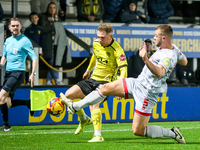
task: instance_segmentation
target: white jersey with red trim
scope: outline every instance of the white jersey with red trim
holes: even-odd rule
[[[146,65],[144,67],[140,75],[138,76],[137,81],[141,84],[146,88],[147,88],[149,92],[154,93],[163,93],[167,91],[167,85],[166,81],[169,77],[175,66],[176,66],[177,62],[178,61],[182,60],[183,56],[183,53],[178,49],[176,45],[173,44],[173,49],[162,49],[158,48],[157,51],[148,59],[155,65],[161,65],[165,68],[166,72],[164,76],[160,78],[156,77],[148,68]]]

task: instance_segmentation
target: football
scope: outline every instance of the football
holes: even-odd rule
[[[46,107],[47,110],[49,114],[53,115],[54,116],[58,116],[62,113],[63,113],[65,108],[64,104],[61,99],[61,98],[56,97],[54,98],[53,98],[49,100],[48,101]]]

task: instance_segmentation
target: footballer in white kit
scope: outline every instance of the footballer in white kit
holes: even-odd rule
[[[181,61],[183,57],[183,53],[175,46],[177,45],[171,44],[173,45],[173,49],[162,49],[158,48],[157,50],[149,59],[154,65],[158,65],[158,64],[162,65],[165,70],[166,70],[166,74],[160,78],[156,77],[148,68],[146,65],[144,67],[140,75],[136,79],[134,78],[124,78],[123,81],[123,86],[125,94],[126,99],[130,98],[134,98],[136,102],[135,112],[140,115],[145,116],[151,116],[151,112],[158,99],[158,94],[161,93],[167,92],[167,85],[166,81],[169,77],[171,73],[176,65],[177,61]]]

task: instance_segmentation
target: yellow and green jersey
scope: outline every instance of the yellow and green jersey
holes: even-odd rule
[[[93,49],[94,53],[90,61],[90,63],[88,67],[89,72],[90,71],[95,67],[91,76],[92,79],[99,81],[106,81],[110,82],[116,80],[116,77],[118,69],[120,69],[120,77],[122,78],[126,78],[127,76],[127,62],[126,57],[124,51],[121,46],[117,41],[113,39],[110,45],[106,47],[101,46],[101,44],[96,39],[93,43]]]

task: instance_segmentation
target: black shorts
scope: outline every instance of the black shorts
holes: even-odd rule
[[[25,71],[7,71],[5,75],[5,79],[3,85],[3,87],[2,87],[5,91],[9,92],[9,96],[10,96],[12,100],[14,96],[14,93],[19,86],[23,83],[25,76]]]
[[[99,85],[104,84],[109,82],[107,81],[97,81],[90,78],[86,80],[83,80],[77,83],[77,84],[81,89],[85,96],[86,95],[87,95],[97,88]]]

